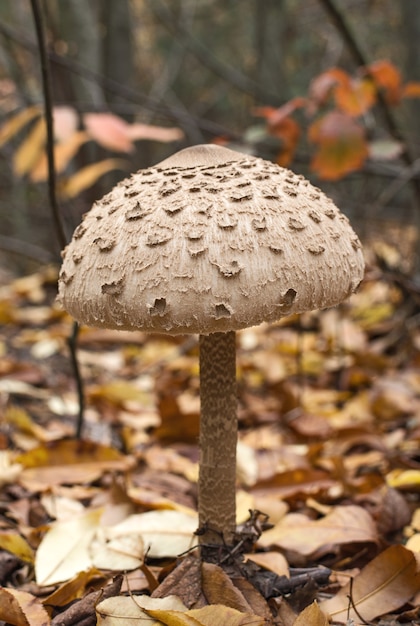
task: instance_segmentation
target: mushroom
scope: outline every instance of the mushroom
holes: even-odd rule
[[[233,544],[235,533],[235,490],[237,425],[236,410],[235,331],[264,322],[272,322],[287,315],[336,305],[356,290],[363,277],[364,262],[360,243],[348,220],[324,194],[301,176],[265,160],[213,145],[203,145],[184,149],[153,167],[139,171],[120,183],[92,207],[74,233],[72,240],[65,250],[59,281],[59,299],[66,310],[81,323],[97,327],[174,334],[198,333],[200,349],[200,386],[201,408],[199,498],[199,540],[202,547]]]

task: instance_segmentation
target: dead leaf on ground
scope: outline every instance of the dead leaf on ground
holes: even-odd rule
[[[353,544],[368,543],[375,544],[378,540],[376,526],[371,516],[361,507],[351,505],[347,506],[336,506],[331,512],[321,519],[313,520],[300,513],[291,513],[287,515],[271,529],[263,533],[257,544],[264,548],[275,546],[287,551],[317,558],[329,552],[337,552],[338,546],[345,544]]]
[[[49,626],[51,622],[48,613],[42,605],[41,600],[26,592],[10,588],[0,588],[0,619],[9,624],[16,626]]]
[[[420,589],[420,578],[419,567],[413,553],[400,545],[393,545],[367,564],[360,574],[353,579],[353,583],[350,590],[350,583],[344,587],[332,598],[322,602],[320,606],[323,612],[335,621],[345,624],[348,618],[360,622],[360,616],[366,621],[372,620],[386,613],[394,611],[410,600]],[[351,589],[352,602],[356,608],[357,614],[353,608],[349,608],[349,597]]]

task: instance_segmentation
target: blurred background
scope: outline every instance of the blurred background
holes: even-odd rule
[[[203,142],[215,142],[266,158],[304,174],[333,198],[342,211],[346,213],[365,242],[381,242],[394,249],[409,271],[417,272],[417,235],[420,210],[420,15],[418,0],[151,0],[45,0],[41,2],[52,82],[58,196],[68,238],[90,205],[130,172],[152,165],[182,147]],[[59,247],[49,205],[45,148],[46,138],[39,56],[30,1],[0,0],[0,279],[36,270],[39,265],[59,261]]]

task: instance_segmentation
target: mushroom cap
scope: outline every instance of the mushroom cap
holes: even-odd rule
[[[324,194],[302,177],[271,162],[214,145],[202,145],[185,149],[151,168],[139,171],[121,182],[91,208],[74,232],[72,240],[63,253],[64,258],[59,280],[59,302],[78,321],[91,326],[172,334],[225,332],[277,320],[285,315],[333,306],[339,303],[356,289],[363,277],[364,262],[360,243],[348,220]]]

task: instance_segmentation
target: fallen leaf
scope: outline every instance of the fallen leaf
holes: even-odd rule
[[[163,622],[157,620],[148,613],[155,610],[168,611],[175,611],[179,613],[185,612],[187,608],[178,597],[170,595],[164,598],[154,598],[144,595],[139,596],[117,597],[110,598],[101,602],[96,606],[97,622],[97,626],[127,626],[127,623],[141,623],[141,625],[148,624],[155,626],[162,624]]]
[[[92,560],[90,550],[90,545],[96,533],[102,513],[102,509],[95,509],[78,516],[71,520],[52,523],[49,530],[43,538],[37,550],[35,561],[35,575],[38,584],[43,586],[53,584],[67,580],[79,573],[92,567]]]
[[[371,516],[361,507],[353,505],[347,506],[336,506],[330,513],[318,520],[312,520],[301,514],[292,513],[287,515],[271,529],[264,532],[258,541],[258,545],[265,548],[272,546],[277,546],[283,549],[303,555],[317,557],[332,551],[337,551],[337,547],[344,544],[365,543],[376,543],[378,540],[375,523]]]
[[[192,609],[186,612],[186,615],[193,618],[201,626],[264,626],[267,620],[252,613],[244,613],[223,605],[217,604],[203,607],[199,609]],[[171,624],[168,621],[168,626]]]
[[[194,534],[198,526],[197,517],[179,511],[169,510],[160,510],[131,515],[122,522],[106,529],[106,535],[109,539],[137,532],[142,537],[147,555],[153,558],[175,557],[196,545],[196,538]]]
[[[317,602],[315,601],[305,608],[298,616],[294,622],[292,626],[328,626],[329,622],[327,618],[320,608]]]
[[[35,597],[29,593],[10,588],[7,589],[2,587],[0,589],[0,619],[9,624],[16,626],[47,626],[51,623],[49,615],[43,606],[40,599]]]
[[[393,545],[369,562],[359,575],[354,578],[351,589],[349,583],[344,587],[332,598],[321,602],[320,609],[335,622],[346,623],[348,619],[358,622],[361,616],[365,621],[369,622],[379,616],[397,609],[410,600],[420,589],[420,576],[417,563],[413,553],[400,545]],[[349,598],[350,590],[352,595],[352,602],[356,608],[357,614],[353,608],[349,606]]]
[[[265,569],[273,572],[279,576],[284,576],[289,577],[289,566],[285,557],[280,552],[269,551],[265,552],[257,552],[245,555],[247,559],[255,563]]]
[[[34,551],[25,538],[15,531],[2,531],[0,533],[0,548],[13,554],[23,561],[33,564],[34,560]]]
[[[20,476],[20,482],[29,489],[40,490],[48,488],[54,485],[65,484],[88,483],[102,476],[105,470],[126,470],[133,466],[134,459],[120,453],[112,448],[87,441],[79,441],[69,439],[51,442],[19,455],[15,458],[15,462],[21,464],[24,468]]]

